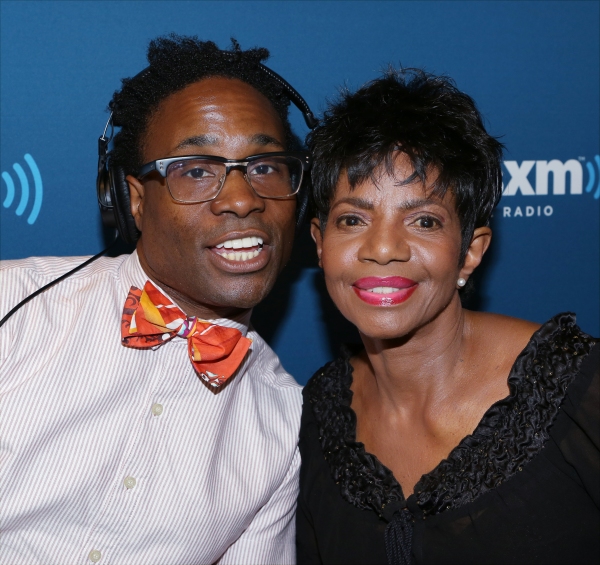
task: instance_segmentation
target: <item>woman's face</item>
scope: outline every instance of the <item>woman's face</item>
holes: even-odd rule
[[[369,180],[351,190],[346,175],[341,176],[331,206],[325,230],[321,232],[318,221],[313,220],[311,230],[329,293],[342,314],[357,327],[362,334],[373,338],[386,339],[404,336],[433,320],[454,301],[458,304],[457,281],[459,277],[467,278],[479,263],[491,237],[490,228],[478,228],[463,266],[459,265],[461,245],[461,229],[452,194],[448,191],[443,199],[430,195],[430,190],[418,180],[410,185],[398,186],[398,180],[409,177],[413,170],[406,155],[399,153],[395,161],[395,179],[384,173],[376,184]]]

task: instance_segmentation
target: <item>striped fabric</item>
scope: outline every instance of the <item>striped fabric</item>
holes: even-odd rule
[[[144,565],[193,564],[281,564],[294,562],[294,515],[299,464],[297,445],[301,405],[300,387],[283,369],[274,353],[251,327],[248,331],[248,319],[214,321],[219,324],[237,328],[253,340],[250,352],[235,376],[217,394],[199,379],[190,363],[186,339],[177,337],[156,350],[140,350],[121,346],[120,323],[123,304],[131,286],[143,287],[146,278],[135,255],[101,259],[37,297],[16,313],[0,330],[0,561],[1,565],[102,564]],[[0,317],[22,298],[81,262],[85,258],[32,258],[23,261],[3,261],[0,272]]]

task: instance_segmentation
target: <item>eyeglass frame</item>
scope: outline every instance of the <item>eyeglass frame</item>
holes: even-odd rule
[[[309,170],[312,164],[312,158],[309,152],[303,151],[292,151],[288,152],[276,152],[262,153],[248,156],[240,160],[236,159],[228,159],[220,156],[210,155],[195,155],[164,158],[148,162],[141,167],[138,173],[137,178],[141,180],[150,173],[155,171],[161,175],[165,179],[169,193],[175,202],[185,204],[194,204],[212,201],[218,197],[225,183],[227,176],[232,169],[237,168],[242,168],[243,174],[245,179],[256,195],[262,198],[274,199],[278,200],[290,198],[298,193],[304,179],[304,173]],[[225,170],[225,174],[215,195],[207,200],[193,201],[186,201],[180,200],[174,197],[169,186],[167,178],[167,173],[169,165],[178,161],[186,161],[200,158],[212,160],[226,165]],[[296,191],[286,196],[280,196],[266,197],[257,193],[248,178],[247,169],[249,163],[260,159],[271,157],[292,157],[296,158],[301,162],[302,168],[302,175]]]

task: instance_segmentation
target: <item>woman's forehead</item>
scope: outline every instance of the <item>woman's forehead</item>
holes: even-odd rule
[[[394,159],[392,169],[383,162],[371,174],[353,183],[347,169],[341,172],[335,187],[331,203],[343,198],[347,198],[351,195],[355,198],[363,198],[367,197],[375,201],[384,200],[420,200],[443,201],[451,197],[451,190],[440,190],[436,183],[439,175],[438,170],[432,166],[424,179],[417,175],[409,157],[405,154],[398,152]]]
[[[347,165],[341,169],[336,186],[345,178],[352,187],[368,180],[377,184],[386,177],[394,179],[399,185],[414,182],[424,183],[429,186],[435,183],[439,175],[439,170],[437,166],[431,163],[424,167],[421,163],[417,163],[417,170],[410,155],[398,148],[395,149],[383,157],[372,155],[369,162],[365,163],[363,159],[357,158],[356,161],[350,160]]]

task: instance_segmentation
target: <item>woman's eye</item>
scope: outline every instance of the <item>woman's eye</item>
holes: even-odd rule
[[[361,219],[359,217],[350,215],[351,216],[343,216],[338,219],[337,224],[340,226],[349,227],[361,225],[363,223]]]
[[[440,223],[438,219],[430,216],[424,216],[417,219],[415,223],[419,227],[425,229],[430,229],[435,228],[440,226]]]

